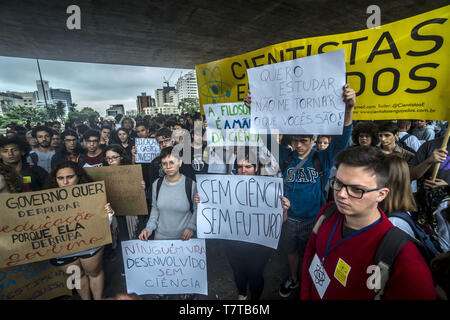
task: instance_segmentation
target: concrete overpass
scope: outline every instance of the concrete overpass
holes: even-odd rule
[[[374,1],[312,0],[199,0],[195,1],[179,0],[132,0],[126,1],[104,0],[1,0],[0,5],[0,55],[18,57],[68,61],[178,68],[194,68],[195,65],[236,55],[281,42],[309,37],[354,31],[366,28],[367,7],[373,3],[381,8],[381,23],[385,24],[438,8],[448,4],[448,0],[378,0]],[[65,12],[71,4],[78,5],[81,11],[81,30],[69,30],[65,23],[71,15]]]

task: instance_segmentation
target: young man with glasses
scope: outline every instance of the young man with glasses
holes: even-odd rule
[[[380,149],[372,147],[354,147],[339,153],[335,160],[337,172],[331,184],[334,194],[336,209],[325,216],[324,211],[334,203],[326,204],[320,211],[317,224],[308,242],[304,258],[302,272],[301,299],[348,300],[371,300],[375,298],[380,288],[381,279],[377,279],[381,273],[375,266],[375,257],[382,239],[393,225],[378,206],[385,198],[389,192],[396,192],[386,187],[389,176],[389,165]],[[435,299],[436,295],[430,270],[421,254],[412,242],[407,241],[396,256],[383,292],[382,299]]]
[[[299,269],[301,269],[301,263],[308,240],[312,231],[314,221],[321,208],[326,202],[324,190],[330,171],[334,164],[333,159],[336,154],[347,147],[352,129],[352,121],[353,109],[356,99],[355,91],[347,84],[343,88],[343,100],[346,105],[344,120],[343,134],[339,136],[334,136],[328,148],[324,150],[317,150],[312,147],[315,139],[313,135],[292,135],[290,140],[293,152],[280,156],[280,166],[284,181],[284,196],[290,200],[291,205],[288,211],[288,219],[283,225],[280,240],[280,249],[287,254],[289,270],[289,275],[281,284],[279,288],[280,297],[288,298],[293,291],[299,287],[300,281]]]
[[[99,131],[90,129],[83,136],[83,142],[86,149],[83,166],[86,167],[98,167],[103,165],[104,156],[104,152],[100,145],[100,141],[101,135]]]

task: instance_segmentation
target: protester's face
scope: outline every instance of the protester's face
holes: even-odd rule
[[[426,120],[416,120],[415,123],[416,127],[420,128],[424,128],[426,125]]]
[[[50,134],[46,131],[37,131],[36,134],[36,138],[38,143],[40,147],[44,148],[48,148],[50,146],[51,140]]]
[[[381,146],[385,147],[390,146],[395,144],[395,140],[396,136],[390,132],[386,131],[384,131],[379,133],[379,138],[381,145]]]
[[[105,159],[107,162],[109,166],[119,166],[123,158],[120,155],[120,154],[111,150],[108,150],[105,155]]]
[[[313,145],[314,140],[313,138],[305,137],[293,137],[291,141],[291,144],[293,148],[297,153],[299,157],[302,157],[306,155],[311,149],[312,143]]]
[[[382,201],[387,194],[387,188],[381,188],[380,190],[364,193],[361,199],[349,196],[345,187],[342,187],[339,191],[334,190],[334,197],[337,207],[342,214],[352,216],[358,216],[366,214],[377,207],[378,203]],[[376,176],[373,170],[364,170],[364,167],[357,167],[341,164],[338,169],[336,174],[336,178],[339,182],[348,186],[349,192],[352,192],[351,188],[357,192],[358,189],[367,190],[377,188]]]
[[[124,120],[126,121],[122,121],[124,122],[122,123],[124,128],[129,129],[130,129],[134,126],[133,125],[132,121],[128,120]]]
[[[84,139],[85,145],[86,147],[89,152],[94,152],[98,150],[100,141],[98,137],[97,137],[92,136],[85,140]]]
[[[27,141],[30,146],[31,147],[33,148],[37,146],[38,145],[37,140],[37,139],[31,136],[31,134],[26,136]]]
[[[118,137],[119,139],[122,143],[126,143],[128,139],[128,133],[122,130],[121,129],[118,133]]]
[[[322,137],[318,140],[317,144],[319,149],[322,150],[326,149],[329,145],[329,141],[328,138],[324,137]]]
[[[137,136],[140,138],[147,138],[149,137],[149,133],[148,129],[144,126],[138,126],[136,129]]]
[[[4,163],[8,165],[15,165],[21,161],[21,158],[24,154],[24,152],[20,149],[18,145],[12,144],[8,144],[1,148],[0,149],[0,155]]]
[[[167,176],[173,176],[177,174],[182,164],[182,161],[176,158],[171,155],[170,155],[161,160],[161,164],[164,172]]]
[[[77,184],[79,180],[79,178],[76,174],[74,170],[71,168],[63,168],[59,170],[58,170],[56,174],[56,181],[59,187],[72,186]]]
[[[56,149],[60,147],[61,141],[60,135],[55,134],[55,135],[52,136],[51,141],[51,147]]]
[[[237,167],[237,173],[240,175],[255,175],[258,167],[252,164],[247,160],[243,160],[245,161],[238,162]]]
[[[7,187],[5,178],[4,177],[4,176],[0,174],[0,193],[9,193],[8,187]]]
[[[360,133],[358,137],[358,141],[360,146],[364,146],[366,147],[371,146],[372,141],[372,137],[369,134],[365,133]]]
[[[51,127],[51,128],[56,131],[59,132],[60,132],[61,126],[62,125],[56,124]]]
[[[68,151],[74,151],[76,148],[78,140],[77,137],[68,135],[68,136],[65,137],[64,142],[65,146]]]
[[[158,143],[161,150],[167,147],[169,147],[173,146],[173,142],[172,139],[168,137],[158,136],[156,139]]]
[[[103,140],[107,140],[109,139],[111,130],[109,129],[104,129],[106,128],[102,129],[101,133],[101,137]]]

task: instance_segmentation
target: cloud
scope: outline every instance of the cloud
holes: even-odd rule
[[[136,109],[136,97],[143,92],[154,97],[155,89],[164,87],[164,78],[169,78],[171,74],[170,85],[174,86],[178,78],[191,70],[185,69],[176,69],[118,65],[98,64],[44,60],[39,60],[43,80],[48,80],[51,88],[59,88],[70,89],[73,102],[77,104],[79,109],[85,107],[91,107],[98,111],[101,115],[105,114],[105,110],[112,104],[124,104],[126,110]],[[36,81],[39,77],[36,59],[29,59],[0,56],[0,92],[13,91],[36,91]]]

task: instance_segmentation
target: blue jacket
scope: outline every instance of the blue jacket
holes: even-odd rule
[[[327,149],[318,151],[314,147],[305,163],[290,180],[284,183],[284,196],[290,200],[290,208],[288,212],[288,218],[304,221],[314,221],[321,208],[326,202],[325,197],[321,189],[321,184],[319,174],[315,169],[312,160],[314,155],[317,151],[323,170],[324,187],[328,181],[331,168],[334,166],[334,157],[341,151],[347,148],[352,129],[352,125],[344,127],[343,134],[339,136],[333,136],[331,143]],[[288,173],[293,170],[301,160],[295,151],[292,156],[292,162],[282,171],[283,178],[287,177]],[[280,164],[282,164],[287,157],[287,153],[280,153]]]

